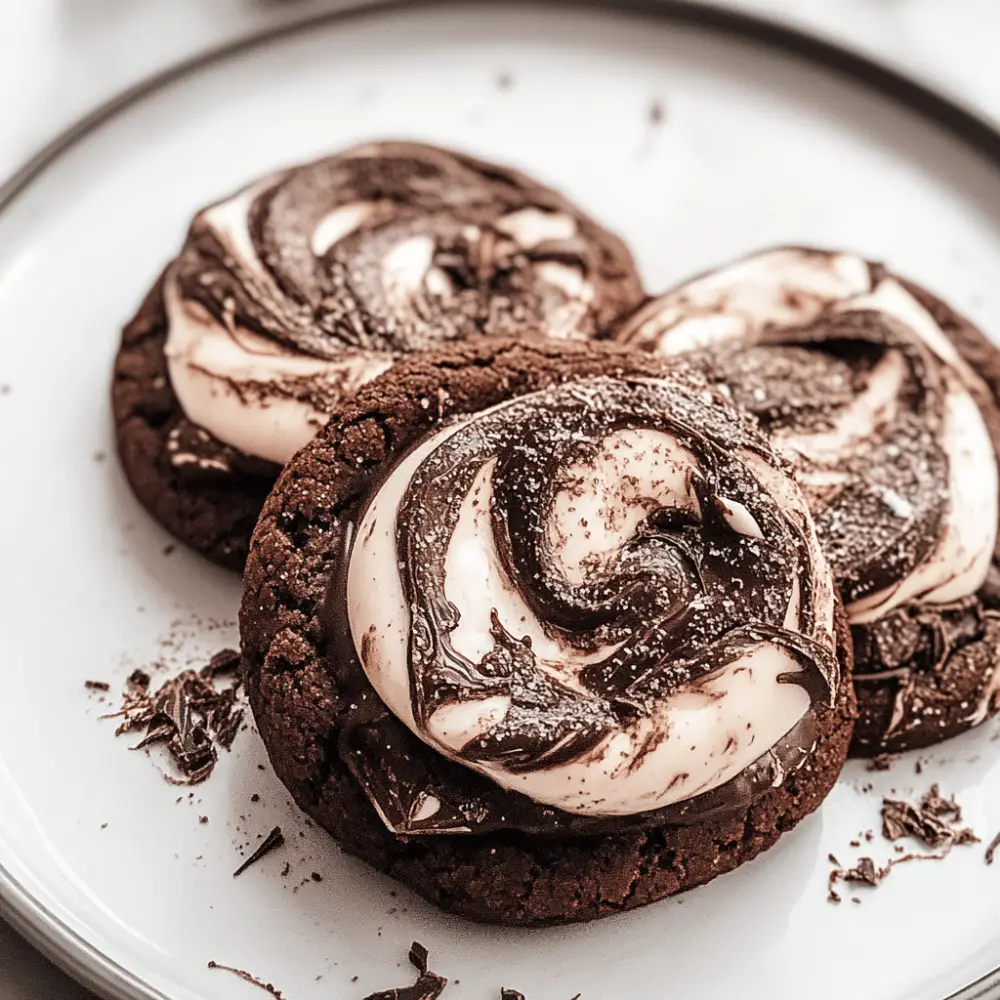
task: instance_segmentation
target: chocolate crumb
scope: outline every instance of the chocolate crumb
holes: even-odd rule
[[[858,848],[861,846],[861,842],[858,840],[852,840],[849,845],[853,848]]]
[[[287,877],[290,871],[290,862],[286,861],[280,873],[281,877]]]
[[[199,819],[199,823],[202,824],[206,824],[210,821],[208,816],[200,816]]]
[[[90,680],[86,680],[84,683],[85,688],[102,692],[106,692],[110,690],[110,684],[104,681]]]
[[[418,978],[412,986],[380,991],[369,995],[365,1000],[437,1000],[447,985],[446,979],[429,970],[428,965],[428,950],[418,942],[412,942],[409,954],[409,961],[418,971]],[[356,982],[358,977],[354,977],[351,982]]]
[[[359,980],[359,976],[356,975],[352,977],[351,982],[355,983]]]
[[[869,857],[861,857],[854,868],[842,870],[838,873],[838,877],[844,881],[851,882],[861,882],[873,886],[878,886],[891,871],[891,864],[881,868],[876,868],[873,860]]]
[[[105,822],[101,824],[100,829],[103,830],[108,828],[108,824],[109,823]]]
[[[207,964],[208,969],[216,969],[230,972],[246,982],[251,984],[268,993],[277,1000],[282,1000],[282,993],[271,984],[264,982],[246,971],[210,960]]]
[[[260,795],[256,793],[254,793],[251,797],[251,802],[256,803],[260,801]]]
[[[281,846],[285,840],[280,827],[276,826],[271,830],[258,847],[233,873],[234,878],[239,876],[252,865],[259,861],[267,854]]]
[[[131,673],[127,679],[127,686],[131,688],[146,689],[151,682],[151,678],[148,673],[140,669],[136,669]]]
[[[995,836],[988,846],[985,853],[985,860],[987,865],[992,865],[994,860],[995,854],[998,848],[1000,848],[1000,832]]]
[[[855,904],[859,904],[860,905],[862,901],[859,897],[855,896],[854,896],[852,897],[851,898],[851,902]]]
[[[526,1000],[525,995],[516,990],[505,988],[501,988],[501,1000]]]
[[[870,772],[875,772],[888,771],[897,760],[896,756],[889,754],[879,754],[872,758],[867,765],[866,770]]]
[[[831,870],[828,880],[828,902],[840,903],[843,899],[836,891],[834,887],[837,881],[854,882],[861,882],[873,886],[878,886],[890,872],[892,863],[883,868],[877,868],[870,857],[861,857],[854,868],[845,869],[838,867]]]
[[[836,891],[834,886],[839,876],[838,874],[840,870],[839,866],[830,872],[828,879],[828,894],[827,898],[829,902],[835,903],[839,904],[842,900],[840,895]]]
[[[313,871],[310,876],[313,881],[317,883],[323,881],[322,877],[320,873]]]
[[[922,763],[920,759],[918,759],[915,764],[915,772],[918,776],[923,773],[923,767]]]
[[[176,550],[176,545],[171,543],[166,545],[162,550],[162,554],[165,556],[169,556],[173,554]]]

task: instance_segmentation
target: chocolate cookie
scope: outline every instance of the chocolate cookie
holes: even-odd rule
[[[478,341],[402,361],[334,410],[327,428],[287,466],[265,507],[251,546],[240,618],[246,688],[275,770],[299,804],[345,848],[447,910],[481,921],[526,925],[582,921],[620,912],[705,883],[758,855],[820,804],[840,773],[850,740],[853,708],[847,628],[805,501],[765,438],[699,378],[658,359],[604,345]]]
[[[167,529],[222,565],[242,570],[252,526],[280,468],[323,424],[330,409],[404,355],[480,335],[591,339],[642,298],[640,285],[628,248],[560,195],[516,171],[429,146],[396,142],[365,145],[317,162],[272,174],[195,216],[180,256],[170,264],[124,332],[115,370],[113,401],[121,459],[137,497]]]
[[[859,717],[853,751],[867,756],[928,746],[977,725],[996,710],[1000,696],[1000,572],[997,543],[998,503],[997,457],[1000,452],[1000,352],[965,319],[927,291],[853,254],[785,247],[760,253],[691,281],[642,307],[616,334],[621,341],[692,362],[768,428],[778,449],[796,465],[825,551],[834,568],[852,626]]]

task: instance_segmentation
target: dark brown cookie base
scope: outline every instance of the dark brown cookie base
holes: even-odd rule
[[[843,678],[836,708],[818,711],[819,743],[810,761],[780,787],[767,790],[746,812],[689,826],[665,826],[593,836],[531,837],[516,833],[398,838],[387,829],[337,753],[338,725],[346,713],[344,665],[327,659],[327,640],[319,618],[344,518],[358,503],[378,466],[446,416],[475,410],[570,378],[607,374],[657,374],[664,362],[595,345],[568,347],[482,342],[409,360],[359,393],[355,401],[334,414],[329,430],[291,463],[265,506],[248,561],[241,618],[245,679],[258,724],[276,772],[299,804],[346,849],[448,911],[479,921],[515,925],[557,924],[594,919],[640,906],[707,882],[757,856],[819,805],[837,778],[846,757],[854,711],[846,625],[841,624]]]
[[[910,605],[891,615],[894,648],[909,652],[899,662],[883,663],[872,628],[852,626],[857,667],[855,675],[859,715],[851,748],[852,755],[865,757],[928,747],[966,731],[1000,709],[996,695],[990,697],[994,675],[1000,667],[1000,545],[987,581],[975,595],[953,606]],[[911,283],[902,282],[932,315],[962,356],[984,381],[992,395],[977,399],[996,450],[1000,454],[1000,352],[975,326],[928,291]]]
[[[172,534],[223,567],[241,571],[245,563],[249,539],[262,506],[278,474],[278,467],[243,455],[214,440],[186,420],[169,380],[164,349],[167,331],[161,277],[147,295],[134,318],[126,325],[115,365],[112,388],[112,405],[120,460],[133,491],[145,508]],[[169,443],[172,435],[203,435],[211,454],[223,468],[176,467],[171,461]]]

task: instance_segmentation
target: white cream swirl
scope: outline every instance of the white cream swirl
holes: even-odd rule
[[[861,374],[838,370],[836,356],[826,370],[805,367],[806,379],[829,378],[829,383],[800,386],[800,394],[781,414],[774,407],[760,414],[772,433],[776,447],[799,467],[800,477],[817,518],[820,533],[839,577],[848,571],[847,539],[827,537],[826,532],[856,535],[855,545],[867,545],[865,522],[835,524],[829,510],[855,483],[879,483],[885,460],[899,457],[883,439],[887,427],[906,419],[904,399],[912,396],[914,381],[923,378],[942,396],[942,406],[923,417],[946,462],[940,482],[926,476],[924,491],[935,491],[940,507],[934,543],[900,576],[866,592],[864,579],[848,581],[859,595],[848,599],[847,609],[852,624],[871,623],[911,601],[944,605],[976,592],[985,580],[997,541],[998,481],[995,449],[973,393],[988,399],[989,393],[929,312],[902,282],[853,254],[786,247],[757,254],[693,280],[648,303],[618,331],[618,339],[669,356],[720,358],[732,344],[744,357],[730,350],[731,392],[740,394],[739,364],[754,366],[753,390],[762,402],[785,373],[791,351],[823,349],[823,324],[832,342],[862,344],[861,314],[875,316],[882,350],[878,362]],[[882,514],[896,519],[902,546],[906,527],[916,513],[914,504],[889,486],[881,489]],[[839,398],[822,421],[811,420],[815,398],[827,390]],[[740,400],[753,410],[754,398]]]
[[[357,655],[380,698],[410,730],[442,754],[539,803],[581,816],[629,816],[688,800],[725,784],[768,753],[802,721],[817,700],[830,701],[837,687],[833,586],[803,497],[758,436],[747,430],[730,410],[681,378],[656,380],[590,380],[529,395],[451,423],[423,440],[390,470],[359,522],[347,573],[347,615]],[[792,770],[808,761],[811,745],[794,749]]]
[[[196,215],[183,250],[165,277],[166,355],[171,383],[186,417],[220,441],[254,457],[283,464],[325,424],[330,407],[387,368],[402,355],[483,333],[586,340],[640,296],[639,283],[624,245],[555,193],[517,173],[441,149],[410,143],[376,143],[269,176]]]

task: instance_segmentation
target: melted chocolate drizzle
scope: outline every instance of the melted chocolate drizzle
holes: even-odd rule
[[[640,294],[623,245],[575,210],[564,198],[518,173],[448,151],[413,143],[378,143],[275,174],[260,184],[244,213],[255,260],[244,260],[219,233],[209,210],[196,217],[175,270],[183,295],[198,302],[227,329],[247,328],[298,352],[333,361],[354,350],[404,354],[475,334],[540,334],[577,337],[593,336]],[[505,217],[525,209],[573,220],[573,235],[522,245],[502,226]],[[415,255],[430,254],[412,286],[401,292],[385,274],[386,257],[409,242]],[[340,208],[365,208],[361,221],[326,247],[313,247],[314,236],[324,219]],[[593,293],[592,300],[575,296],[544,278],[544,264],[572,268]]]
[[[763,489],[746,456],[780,466],[762,437],[689,378],[662,381],[594,379],[527,396],[474,418],[430,452],[413,475],[397,512],[397,543],[405,597],[411,610],[410,667],[412,709],[420,728],[441,705],[498,694],[509,696],[512,706],[500,724],[464,746],[457,757],[469,763],[497,762],[512,772],[544,769],[587,758],[608,735],[630,725],[681,688],[692,688],[763,641],[782,645],[803,668],[781,680],[804,685],[814,705],[833,702],[840,672],[830,648],[814,640],[812,561],[801,521]],[[637,816],[606,817],[565,813],[503,788],[444,756],[432,755],[388,713],[375,694],[361,685],[355,717],[341,734],[340,753],[390,828],[407,835],[514,829],[532,832],[589,832],[670,822],[692,822],[740,808],[806,762],[817,738],[813,710],[781,741],[728,783],[693,798]],[[589,568],[582,583],[569,580],[560,567],[558,541],[549,529],[557,495],[567,487],[567,468],[598,461],[616,431],[652,430],[671,436],[696,458],[687,483],[696,503],[684,509],[648,499],[644,521],[613,559]],[[445,558],[465,499],[486,464],[493,463],[489,501],[493,535],[503,572],[553,639],[583,653],[612,650],[583,669],[572,687],[540,668],[530,641],[507,630],[493,611],[493,649],[475,663],[451,644],[460,613],[445,595]],[[352,656],[342,572],[327,604],[339,655]],[[740,534],[725,517],[727,500],[743,504],[760,527],[762,537]],[[795,580],[800,588],[799,632],[783,627]],[[395,749],[391,763],[381,750],[389,740]]]

